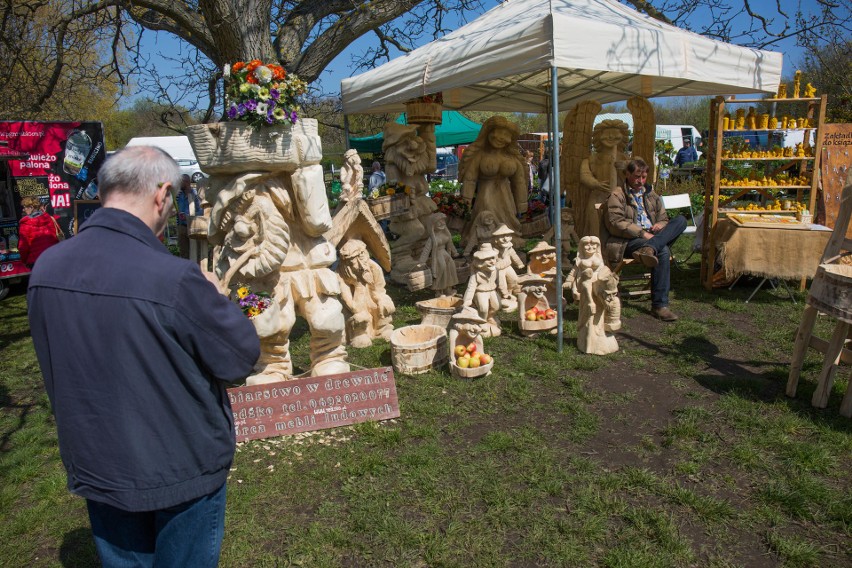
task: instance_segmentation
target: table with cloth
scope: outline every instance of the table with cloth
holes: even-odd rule
[[[829,228],[819,225],[812,225],[807,229],[763,228],[741,226],[729,219],[720,219],[715,227],[713,241],[717,247],[717,256],[722,266],[726,279],[730,280],[745,274],[771,279],[792,280],[812,278],[816,272],[822,255],[831,233]]]

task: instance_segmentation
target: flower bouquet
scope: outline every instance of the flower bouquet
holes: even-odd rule
[[[256,59],[246,63],[241,61],[225,67],[224,72],[226,107],[226,119],[232,121],[237,120],[247,122],[256,127],[287,123],[296,124],[299,110],[298,97],[306,92],[307,84],[294,74],[288,74],[280,65],[266,64]]]
[[[446,192],[438,191],[432,193],[431,197],[437,206],[439,212],[443,213],[447,218],[447,224],[450,229],[459,232],[463,227],[465,222],[470,220],[472,213],[470,203],[459,194],[454,192]]]
[[[192,125],[186,131],[201,168],[208,174],[237,174],[247,171],[293,171],[307,165],[318,164],[322,158],[321,146],[316,119],[299,118],[300,107],[297,98],[306,91],[306,83],[293,74],[288,74],[280,65],[266,64],[259,60],[253,60],[246,63],[241,61],[225,67],[223,72],[225,87],[225,113],[220,123]]]
[[[263,338],[272,336],[280,330],[280,308],[268,292],[253,292],[249,285],[239,284],[235,294],[237,304],[254,325],[259,337]]]
[[[442,113],[443,97],[441,92],[414,98],[405,103],[407,122],[410,124],[426,124],[430,123],[437,124],[442,124]]]
[[[410,196],[412,192],[412,188],[399,182],[390,182],[381,185],[370,191],[367,199],[367,203],[376,220],[381,220],[398,215],[406,211],[410,208]]]
[[[521,232],[523,237],[528,238],[544,234],[551,227],[550,219],[547,213],[547,206],[541,201],[537,199],[531,199],[528,203],[527,211],[521,217]]]

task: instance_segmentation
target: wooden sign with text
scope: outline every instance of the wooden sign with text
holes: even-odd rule
[[[384,420],[400,416],[394,377],[392,367],[385,367],[325,376],[311,377],[267,384],[232,388],[227,390],[233,413],[237,442],[292,434],[354,424],[362,422]]]

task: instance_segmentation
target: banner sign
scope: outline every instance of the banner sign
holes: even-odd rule
[[[227,390],[233,413],[237,442],[292,434],[354,424],[362,422],[386,420],[400,416],[392,367],[385,367],[325,376],[305,378],[266,384],[232,388]]]
[[[842,190],[845,185],[848,173],[852,167],[852,124],[842,123],[833,123],[823,125],[823,139],[822,154],[819,162],[825,220],[822,224],[834,228],[839,211]],[[850,227],[846,238],[852,238],[852,225]]]

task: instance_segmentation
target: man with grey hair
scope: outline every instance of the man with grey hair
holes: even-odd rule
[[[29,315],[32,337],[56,421],[61,458],[67,470],[69,491],[86,499],[93,535],[103,566],[217,566],[224,529],[225,485],[235,449],[234,422],[225,386],[248,376],[259,354],[259,342],[253,326],[237,306],[225,297],[195,263],[172,256],[159,240],[172,209],[172,194],[182,183],[178,165],[163,151],[152,147],[140,146],[125,148],[106,161],[97,178],[102,205],[82,226],[78,235],[44,252],[31,276],[28,291]]]

